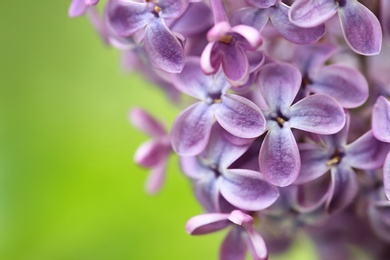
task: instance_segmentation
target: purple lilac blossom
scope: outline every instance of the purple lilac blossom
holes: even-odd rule
[[[72,0],[68,13],[70,17],[75,17],[80,16],[85,14],[87,10],[90,6],[93,6],[98,4],[99,0]]]

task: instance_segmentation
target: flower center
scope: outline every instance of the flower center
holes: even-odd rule
[[[346,0],[335,0],[335,4],[336,3],[339,5],[337,6],[344,7],[346,4]]]
[[[223,35],[220,39],[219,41],[226,44],[230,43],[232,41],[233,37],[232,35]]]
[[[326,165],[330,167],[338,164],[341,162],[343,155],[344,157],[344,153],[342,153],[339,149],[336,149],[332,156],[330,158],[326,163]]]

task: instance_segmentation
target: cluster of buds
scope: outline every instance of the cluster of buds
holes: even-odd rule
[[[93,25],[106,43],[122,51],[124,68],[140,73],[164,91],[172,102],[180,106],[191,100],[191,104],[179,114],[168,133],[161,123],[139,107],[131,111],[130,117],[133,125],[153,137],[136,151],[135,162],[151,170],[147,183],[147,192],[158,193],[164,182],[168,157],[173,153],[179,156],[181,170],[191,183],[195,196],[206,212],[188,219],[186,231],[192,235],[206,234],[226,228],[230,229],[221,246],[220,259],[243,260],[248,249],[255,260],[267,259],[269,253],[286,251],[300,229],[313,240],[321,259],[345,260],[352,259],[351,246],[358,247],[373,259],[390,259],[390,0],[168,0],[108,0],[101,15],[95,7],[99,0],[72,0],[69,16],[78,16],[88,13]]]

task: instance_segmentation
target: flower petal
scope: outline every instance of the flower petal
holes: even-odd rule
[[[243,8],[238,10],[233,14],[232,19],[232,24],[237,25],[243,24],[246,25],[251,26],[255,28],[259,31],[262,31],[269,18],[270,13],[270,9],[262,9],[247,7],[249,8]]]
[[[298,92],[301,84],[302,77],[298,69],[291,65],[284,63],[272,63],[266,65],[261,69],[259,77],[257,82],[261,92],[269,108],[273,111],[277,111],[281,108],[286,108],[290,106]]]
[[[145,188],[146,188],[147,193],[151,194],[155,194],[160,191],[165,181],[166,173],[166,168],[167,162],[166,160],[162,160],[152,169],[148,176]]]
[[[181,72],[185,64],[185,55],[184,51],[183,44],[180,39],[175,36],[167,27],[161,18],[155,20],[147,26],[144,39],[145,49],[149,56],[151,61],[156,67],[168,72],[173,73],[177,73]]]
[[[317,145],[309,143],[299,144],[299,149],[301,160],[301,170],[299,175],[294,184],[301,184],[309,182],[314,180],[318,178],[327,172],[329,168],[326,163],[329,159],[329,151]]]
[[[68,15],[71,17],[75,17],[83,15],[86,11],[88,6],[86,4],[84,0],[72,0],[71,4],[69,8]]]
[[[136,127],[142,131],[146,132],[149,135],[153,137],[163,137],[167,135],[166,131],[164,126],[147,112],[140,108],[133,108],[130,113],[129,116],[131,123]]]
[[[172,148],[180,155],[183,156],[191,156],[196,155],[202,152],[205,148],[208,142],[210,134],[214,116],[214,110],[204,103],[199,102],[194,104],[185,110],[177,117],[172,126],[171,133]]]
[[[390,153],[388,153],[383,166],[383,176],[384,190],[387,197],[390,201]]]
[[[225,238],[221,246],[219,259],[222,260],[244,260],[246,255],[247,245],[245,238],[242,233],[243,233],[243,230],[237,227],[233,227],[229,232]]]
[[[244,210],[254,211],[261,210],[270,206],[275,202],[279,195],[277,188],[269,184],[264,180],[259,172],[241,169],[230,169],[224,171],[221,183],[220,192],[228,202],[237,207]]]
[[[231,28],[231,32],[233,32],[241,36],[245,39],[246,42],[244,44],[241,40],[240,42],[241,46],[243,46],[249,44],[245,49],[255,51],[262,43],[263,42],[259,31],[256,29],[250,26],[244,25],[238,25]]]
[[[332,45],[328,44],[314,44],[316,45],[302,46],[298,46],[294,51],[294,59],[295,63],[300,70],[306,77],[305,73],[310,75],[310,72],[318,68],[324,64],[336,51],[336,47]]]
[[[379,96],[373,108],[372,121],[372,130],[375,137],[379,140],[385,142],[390,142],[390,103],[385,97],[381,96]]]
[[[218,47],[219,47],[222,54],[222,64],[223,70],[226,76],[233,86],[237,86],[245,84],[248,79],[249,75],[249,63],[247,58],[245,54],[240,45],[234,45],[221,43],[217,43]]]
[[[352,143],[346,146],[346,155],[344,159],[348,161],[351,166],[355,168],[367,170],[371,170],[379,168],[383,164],[388,153],[390,149],[390,145],[379,141],[373,136],[372,131],[369,131]]]
[[[322,24],[332,17],[337,11],[338,6],[336,1],[322,0],[296,0],[291,6],[289,13],[289,17],[291,22],[298,26],[303,27],[313,27]]]
[[[326,66],[320,69],[314,74],[310,76],[312,83],[310,86],[311,90],[316,93],[320,93],[328,95],[332,97],[337,101],[345,108],[354,108],[363,104],[368,99],[368,84],[365,78],[358,70],[344,66],[335,64],[333,65]]]
[[[221,126],[227,131],[233,135],[243,138],[254,138],[259,136],[264,133],[265,129],[265,119],[260,109],[251,101],[243,97],[236,95],[230,94],[226,94],[222,96],[222,102],[218,107],[215,112],[216,119]]]
[[[332,168],[331,172],[332,176],[331,186],[330,187],[328,193],[327,209],[329,213],[334,213],[340,211],[351,203],[357,194],[359,186],[355,173],[350,167],[341,165]]]
[[[290,22],[288,15],[289,7],[283,3],[279,3],[277,8],[273,8],[274,10],[270,17],[272,23],[284,38],[291,42],[298,44],[309,44],[317,42],[325,33],[325,25],[319,25],[315,27],[311,26],[310,28],[305,28],[299,27]]]
[[[301,162],[298,148],[294,137],[290,129],[286,127],[281,128],[275,128],[268,132],[264,140],[260,150],[259,159],[260,170],[268,181],[272,184],[281,187],[288,186],[296,180],[301,168]]]
[[[201,235],[211,233],[225,228],[231,223],[228,219],[229,214],[215,213],[210,213],[208,214],[204,214],[195,216],[190,219],[186,224],[186,230],[188,234],[195,235]]]
[[[211,74],[215,74],[218,70],[221,64],[222,60],[222,55],[215,42],[211,42],[206,45],[201,55],[200,64],[202,69],[204,73],[208,75]]]
[[[140,3],[121,0],[112,0],[107,2],[106,9],[106,13],[108,20],[109,25],[116,34],[123,37],[127,37],[133,34],[150,23],[151,20],[154,19],[154,15],[146,9],[146,3]]]
[[[177,18],[182,15],[187,8],[189,4],[189,0],[158,0],[160,1],[156,1],[158,6],[161,8],[161,13],[160,11],[159,16],[165,19],[173,18]]]
[[[274,5],[275,5],[276,1],[277,0],[263,0],[259,1],[253,0],[249,0],[245,1],[247,2],[252,6],[256,7],[260,9],[265,9],[270,7]]]
[[[166,145],[157,140],[151,140],[144,143],[137,149],[134,159],[136,163],[143,166],[144,167],[153,167],[155,166],[163,160],[166,159],[169,154],[169,150]]]
[[[341,130],[345,124],[346,120],[346,116],[342,107],[332,98],[326,95],[316,94],[307,97],[301,100],[292,106],[287,116],[290,118],[289,122],[291,127],[318,134],[333,134]]]
[[[347,1],[344,7],[338,9],[339,18],[342,26],[342,30],[346,41],[349,46],[356,52],[363,55],[375,55],[379,53],[381,49],[382,39],[382,32],[380,23],[375,15],[366,7],[362,4],[357,1]]]
[[[249,226],[246,230],[249,236],[248,241],[248,246],[250,250],[254,260],[267,260],[268,258],[268,251],[264,240],[261,236],[254,228],[250,227]]]

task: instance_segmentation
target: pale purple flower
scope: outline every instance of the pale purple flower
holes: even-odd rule
[[[339,17],[345,39],[350,48],[356,52],[363,55],[375,55],[380,52],[382,41],[382,32],[380,23],[376,16],[366,7],[362,4],[355,0],[296,0],[292,5],[289,13],[289,17],[292,23],[302,27],[310,27],[317,26],[324,23],[337,13]]]
[[[233,135],[243,138],[254,138],[261,135],[265,130],[265,119],[259,108],[251,101],[243,97],[233,94],[226,93],[231,86],[221,71],[213,76],[207,76],[202,73],[199,64],[199,59],[193,58],[188,61],[182,73],[178,74],[174,83],[181,91],[200,100],[186,109],[178,116],[173,124],[171,132],[172,144],[174,150],[181,156],[190,156],[198,154],[202,152],[208,143],[212,125],[215,119],[224,129]]]
[[[258,1],[252,0],[248,2],[255,7],[242,8],[235,13],[233,17],[233,24],[243,24],[251,26],[261,31],[269,19],[273,25],[284,38],[291,42],[298,44],[309,44],[318,41],[325,33],[325,25],[312,26],[312,28],[302,28],[295,25],[289,21],[288,14],[290,7],[285,4],[280,0],[272,1]]]
[[[168,133],[165,130],[164,126],[149,114],[141,109],[137,108],[133,108],[130,114],[131,123],[136,127],[152,137],[152,139],[142,144],[136,151],[134,159],[136,163],[151,170],[146,185],[146,189],[148,193],[154,194],[160,190],[164,182],[166,174],[166,169],[168,158],[172,150]]]
[[[90,6],[93,6],[98,4],[99,0],[72,0],[68,13],[70,17],[75,17],[79,16],[84,15],[87,10]]]
[[[230,214],[218,213],[211,213],[195,216],[188,221],[186,225],[186,232],[192,235],[200,235],[207,234],[227,228],[228,226],[232,226],[229,232],[221,245],[219,259],[222,260],[232,259],[237,260],[245,260],[246,251],[249,249],[252,255],[254,260],[264,260],[268,259],[268,252],[264,241],[260,234],[256,231],[253,217],[239,210],[233,210]]]
[[[294,128],[310,132],[320,134],[332,134],[341,130],[345,123],[345,115],[341,106],[333,99],[327,95],[317,94],[309,96],[292,105],[292,103],[298,93],[301,83],[302,77],[298,69],[288,64],[271,63],[263,67],[261,71],[257,82],[264,100],[262,109],[267,121],[267,129],[268,131],[260,150],[259,159],[260,170],[269,182],[277,186],[287,186],[294,182],[298,175],[301,169],[300,157],[297,144],[290,128]]]
[[[110,26],[115,33],[122,37],[128,37],[134,35],[143,40],[146,51],[150,58],[151,63],[155,65],[156,67],[171,73],[178,73],[183,69],[185,60],[184,47],[184,38],[179,34],[172,32],[167,26],[165,20],[179,18],[188,6],[188,0],[182,0],[178,1],[170,0],[162,0],[157,3],[150,1],[140,2],[121,0],[109,0],[106,6],[106,18]]]
[[[302,163],[301,171],[296,184],[309,182],[318,178],[330,170],[331,178],[331,182],[326,194],[327,207],[329,212],[334,212],[339,211],[351,203],[358,192],[359,187],[357,178],[354,169],[370,170],[377,169],[382,165],[388,152],[390,147],[386,144],[378,141],[373,135],[371,130],[350,144],[347,143],[349,128],[349,120],[348,120],[343,130],[336,134],[327,136],[319,136],[319,141],[317,144],[307,143],[299,145]]]

